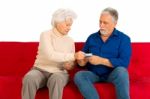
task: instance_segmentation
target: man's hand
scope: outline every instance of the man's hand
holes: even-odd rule
[[[85,56],[85,53],[81,51],[77,51],[79,52],[75,53],[75,59],[78,60],[84,60]]]
[[[94,56],[89,57],[88,59],[90,63],[94,65],[98,65],[102,63],[102,58],[98,56],[92,55]]]
[[[67,70],[69,70],[73,69],[73,64],[74,66],[73,62],[66,62],[63,64],[63,68]]]

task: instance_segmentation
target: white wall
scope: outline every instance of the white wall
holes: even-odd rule
[[[77,21],[76,19],[69,34],[69,35],[74,38],[75,41],[85,41],[88,36],[89,35],[99,29],[98,25],[100,12],[106,7],[112,7],[117,9],[119,13],[119,19],[118,23],[117,28],[122,31],[129,35],[131,38],[132,42],[150,42],[150,36],[149,38],[150,28],[150,13],[149,8],[150,10],[149,1],[147,0],[0,0],[0,41],[39,41],[39,37],[41,32],[49,29],[51,28],[50,20],[51,22],[51,16],[54,11],[59,8],[69,8],[75,11],[78,15]]]

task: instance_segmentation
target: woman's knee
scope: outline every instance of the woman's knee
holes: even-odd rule
[[[39,80],[40,78],[41,80],[40,76],[41,78],[40,73],[40,72],[36,70],[31,70],[33,71],[29,71],[24,77],[23,80],[23,84],[28,84],[32,85],[33,84],[37,84],[37,83]]]
[[[52,84],[57,84],[55,83],[60,84],[58,83],[65,85],[66,85],[67,81],[68,83],[69,78],[68,74],[61,74],[55,73],[53,74],[52,74],[48,80],[47,84],[49,84],[47,85],[54,83]]]
[[[34,77],[32,75],[28,75],[28,74],[24,76],[23,81],[23,85],[26,84],[32,84],[36,81],[34,81]]]

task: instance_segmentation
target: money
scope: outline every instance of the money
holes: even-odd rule
[[[85,53],[85,57],[90,57],[94,54],[91,53]]]

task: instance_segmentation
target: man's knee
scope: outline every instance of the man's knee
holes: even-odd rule
[[[117,67],[113,70],[119,75],[123,75],[121,74],[125,75],[123,74],[128,74],[128,72],[126,68],[122,67]]]
[[[80,71],[76,73],[74,77],[74,81],[76,84],[84,81],[86,76],[85,75],[87,71]]]
[[[124,80],[128,81],[129,77],[128,76],[128,72],[126,68],[122,67],[118,67],[114,69],[114,72],[119,80],[122,81],[123,80],[124,82]]]

